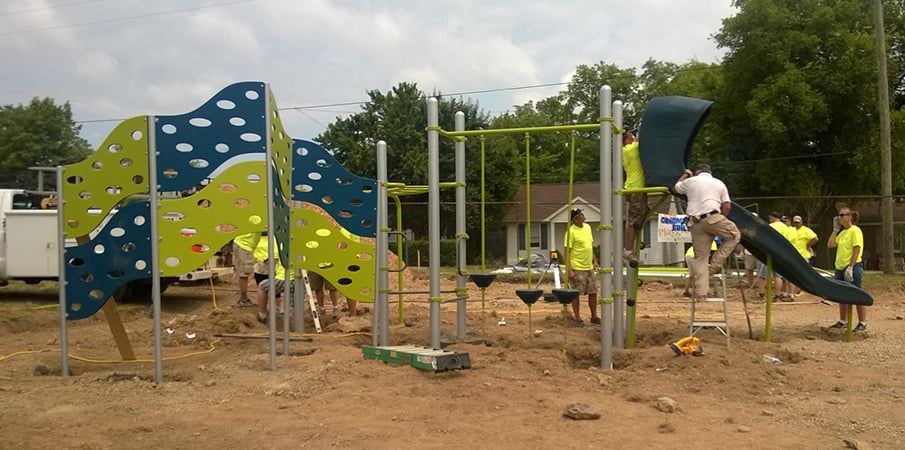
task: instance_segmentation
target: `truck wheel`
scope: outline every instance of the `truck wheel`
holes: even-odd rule
[[[113,296],[117,302],[124,303],[132,301],[133,291],[133,282],[127,282],[119,287],[114,291]]]
[[[141,279],[130,282],[132,289],[131,297],[136,301],[147,300],[151,298],[152,290],[152,283],[150,279]],[[171,280],[167,279],[161,279],[160,284],[160,289],[161,295],[169,287]]]

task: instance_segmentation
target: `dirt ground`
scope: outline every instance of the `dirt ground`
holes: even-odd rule
[[[532,309],[530,327],[528,309],[513,293],[525,283],[496,282],[486,291],[483,309],[480,290],[471,285],[468,312],[469,343],[455,343],[455,304],[442,304],[442,331],[448,349],[469,354],[471,369],[438,373],[363,358],[362,345],[370,345],[370,311],[356,319],[331,319],[328,308],[324,333],[315,335],[309,319],[305,341],[291,341],[289,356],[282,356],[282,341],[278,341],[278,371],[271,371],[268,339],[216,338],[217,333],[264,336],[268,328],[255,321],[252,310],[235,308],[236,288],[231,282],[174,286],[164,295],[162,321],[173,333],[163,333],[164,383],[154,384],[152,323],[141,304],[117,305],[139,362],[121,362],[104,314],[69,324],[71,377],[60,377],[59,317],[55,283],[37,287],[14,283],[0,291],[0,449],[225,448],[662,448],[683,449],[712,448],[905,448],[905,424],[902,420],[905,370],[903,359],[905,305],[902,283],[870,288],[875,298],[867,331],[846,342],[842,331],[825,329],[837,318],[837,308],[807,294],[790,303],[773,304],[771,343],[764,342],[765,304],[748,302],[754,338],[750,340],[739,289],[730,290],[731,346],[717,330],[701,330],[703,357],[676,356],[666,345],[688,334],[689,303],[671,283],[648,281],[642,286],[638,304],[636,349],[614,351],[614,370],[600,369],[600,327],[590,324],[580,327],[563,317],[560,304],[540,301]],[[430,344],[427,295],[413,295],[406,298],[404,324],[398,323],[398,304],[391,304],[391,345]],[[601,413],[599,420],[572,420],[562,415],[569,404],[584,403]],[[405,289],[428,289],[427,276],[415,274]],[[765,363],[764,354],[776,355],[782,364]],[[443,290],[455,286],[452,279],[442,281]]]

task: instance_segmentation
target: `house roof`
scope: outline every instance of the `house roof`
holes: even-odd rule
[[[551,184],[531,184],[531,222],[547,222],[562,212],[567,206],[569,198],[569,183],[555,183]],[[573,207],[588,208],[598,211],[600,203],[600,182],[575,182],[572,187],[572,193]],[[508,223],[525,223],[527,219],[527,193],[524,185],[519,188],[513,200],[513,205],[503,220]],[[668,213],[670,201],[662,204],[659,212]]]
[[[882,221],[882,214],[881,203],[878,201],[865,201],[856,203],[837,202],[837,207],[844,205],[849,206],[859,213],[859,225],[863,226],[872,225],[879,225]],[[892,205],[893,213],[893,219],[895,223],[900,223],[905,222],[905,203],[898,201],[894,201]]]
[[[530,192],[531,200],[531,222],[545,222],[562,210],[567,204],[569,200],[569,183],[555,183],[553,184],[532,184]],[[504,222],[510,222],[523,223],[527,221],[527,191],[524,185],[519,188],[513,200],[513,206],[506,215]],[[600,199],[600,182],[579,182],[572,185],[572,198],[580,197],[584,202],[594,205],[596,209]]]

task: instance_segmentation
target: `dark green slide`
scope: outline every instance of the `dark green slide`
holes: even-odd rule
[[[639,151],[644,169],[647,187],[666,186],[671,188],[688,165],[688,160],[694,139],[707,116],[712,105],[712,101],[678,96],[652,98],[647,106],[639,133]],[[802,289],[812,294],[837,303],[857,305],[872,305],[873,299],[868,293],[848,283],[824,277],[814,270],[800,255],[785,238],[780,235],[765,222],[734,202],[728,219],[736,223],[741,232],[743,245],[758,259],[765,262],[768,255],[772,256],[773,269]]]
[[[648,104],[639,131],[639,152],[645,173],[645,181],[647,187],[666,186],[671,188],[688,165],[688,159],[694,139],[708,114],[713,102],[706,100],[677,96],[651,98]]]
[[[825,277],[813,269],[791,244],[788,240],[773,229],[762,219],[754,215],[733,201],[731,211],[728,218],[736,224],[742,235],[742,243],[759,261],[766,261],[768,255],[772,256],[773,269],[800,288],[812,294],[837,303],[871,306],[873,302],[872,297],[866,292],[847,282]]]

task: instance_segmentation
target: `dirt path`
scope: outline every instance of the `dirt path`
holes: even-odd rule
[[[600,370],[600,332],[597,326],[578,327],[562,317],[560,305],[540,302],[533,308],[530,328],[526,307],[513,295],[517,285],[497,282],[487,290],[483,313],[478,289],[470,288],[468,334],[485,339],[488,345],[458,343],[447,348],[469,353],[472,369],[438,374],[364,359],[360,346],[371,344],[369,332],[347,333],[340,330],[370,327],[370,314],[357,319],[327,319],[326,331],[309,342],[292,342],[289,356],[278,357],[279,371],[270,371],[267,339],[217,339],[215,333],[260,334],[267,332],[248,309],[236,309],[234,285],[175,286],[164,296],[163,326],[174,331],[164,335],[165,383],[154,385],[152,323],[141,304],[118,305],[140,362],[121,363],[103,315],[70,323],[71,377],[59,377],[59,317],[53,284],[38,289],[14,284],[0,291],[0,448],[50,449],[163,448],[548,448],[845,448],[844,440],[857,440],[862,448],[905,448],[905,427],[901,419],[905,380],[901,343],[905,341],[905,307],[901,287],[876,292],[868,331],[845,343],[841,332],[822,328],[835,320],[837,310],[806,294],[794,303],[774,304],[772,343],[762,343],[765,305],[749,304],[756,340],[749,340],[740,298],[731,298],[731,347],[716,330],[702,331],[703,357],[676,357],[665,345],[688,334],[689,304],[673,286],[651,281],[643,285],[638,308],[637,349],[614,351],[615,371]],[[391,305],[391,344],[428,344],[429,324],[426,296],[407,299],[404,324],[397,324],[397,305]],[[567,404],[584,402],[601,412],[600,420],[573,421],[562,416]],[[444,341],[455,334],[455,305],[443,304]],[[675,401],[675,412],[664,412],[656,407],[663,396]],[[763,363],[763,354],[775,354],[783,364]],[[412,280],[414,289],[427,289],[426,280]]]

